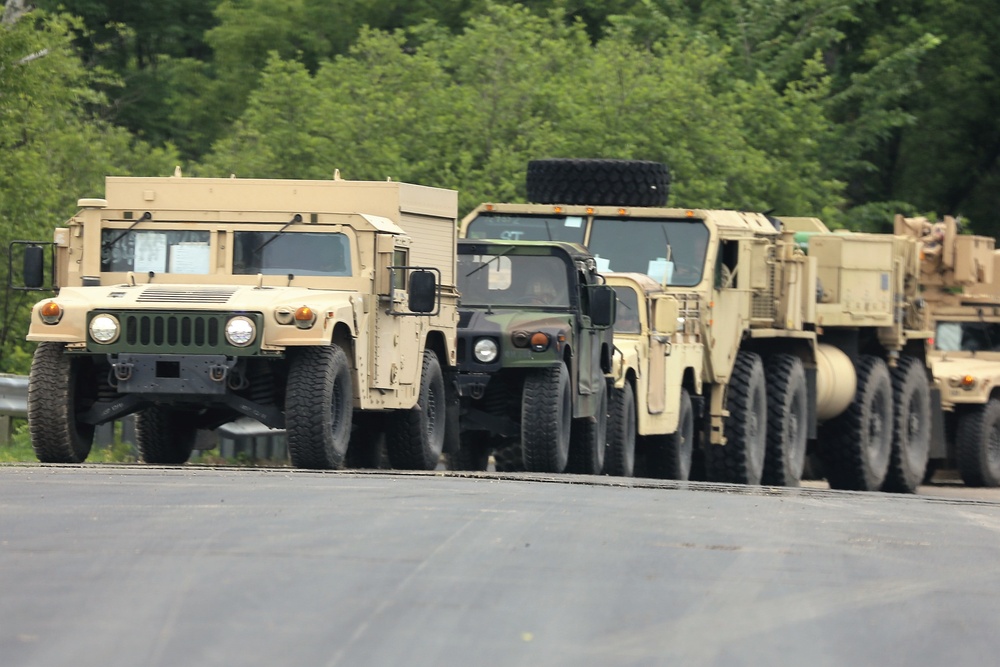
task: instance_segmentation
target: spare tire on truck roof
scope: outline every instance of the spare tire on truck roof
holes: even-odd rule
[[[665,205],[667,201],[670,178],[667,166],[661,162],[633,160],[595,159],[566,159],[535,159],[529,162],[526,180],[527,199],[532,202],[545,204],[635,206],[655,207]]]

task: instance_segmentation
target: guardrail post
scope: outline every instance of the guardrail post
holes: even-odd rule
[[[12,433],[12,421],[10,416],[6,415],[0,415],[0,446],[5,446],[10,445]]]

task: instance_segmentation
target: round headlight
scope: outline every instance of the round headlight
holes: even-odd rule
[[[254,322],[245,316],[237,316],[229,320],[226,324],[225,331],[226,338],[233,346],[244,347],[252,343],[255,339],[256,332]]]
[[[101,314],[94,317],[91,321],[89,327],[89,331],[92,339],[96,342],[102,344],[109,344],[117,340],[120,332],[120,325],[118,320],[113,316],[105,314]]]
[[[498,347],[495,341],[489,338],[480,338],[475,342],[474,349],[474,355],[477,360],[482,363],[490,363],[494,361],[498,354]]]

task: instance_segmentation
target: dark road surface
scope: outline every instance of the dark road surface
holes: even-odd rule
[[[919,496],[848,493],[815,488],[792,490],[532,475],[494,477],[240,469],[17,465],[0,467],[0,663],[3,667],[71,665],[75,667],[453,665],[992,665],[1000,653],[1000,505],[987,494],[977,498],[938,497],[933,488]]]

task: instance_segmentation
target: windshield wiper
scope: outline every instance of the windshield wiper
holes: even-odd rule
[[[511,252],[515,249],[513,246],[508,248],[502,252],[498,254],[493,256],[490,260],[478,266],[464,276],[467,278],[484,268],[488,266],[496,260]]]
[[[113,239],[105,242],[102,246],[102,250],[105,250],[115,245],[123,238],[131,232],[136,226],[142,222],[153,219],[151,213],[147,211],[140,218],[136,220],[127,228],[123,232]]]
[[[276,232],[268,239],[255,248],[251,254],[256,255],[262,251],[264,247],[265,247],[285,232],[286,229],[293,224],[300,223],[302,222],[302,218],[301,214],[295,214],[292,219]]]

